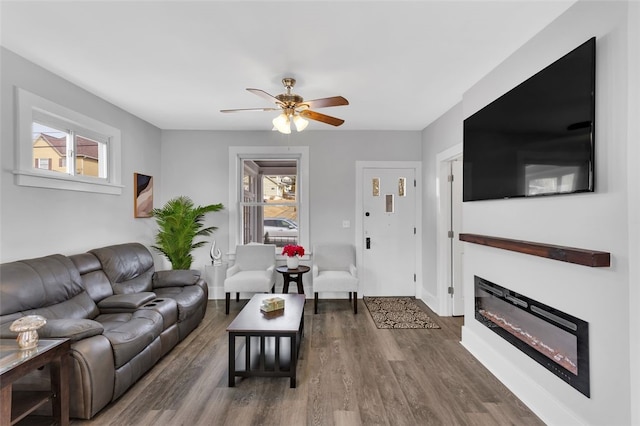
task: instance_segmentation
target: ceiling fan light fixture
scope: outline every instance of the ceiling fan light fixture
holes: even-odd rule
[[[291,133],[291,129],[289,117],[284,113],[283,113],[279,115],[274,119],[273,119],[272,123],[276,129],[280,132],[284,134],[289,134]]]
[[[309,123],[310,122],[299,115],[295,115],[293,118],[293,121],[297,131],[300,132],[304,130],[308,125]]]

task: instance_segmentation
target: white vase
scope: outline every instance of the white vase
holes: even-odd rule
[[[299,258],[296,254],[296,256],[288,256],[286,260],[288,269],[297,269],[299,265]]]

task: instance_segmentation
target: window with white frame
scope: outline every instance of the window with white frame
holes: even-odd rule
[[[113,194],[120,194],[122,190],[120,171],[121,153],[120,131],[117,129],[31,93],[17,88],[18,129],[16,142],[17,146],[16,181],[18,185],[83,191]]]
[[[243,244],[256,243],[275,244],[279,252],[284,245],[291,244],[308,245],[308,147],[231,147],[230,152],[230,177],[230,196],[229,205],[237,207],[230,210],[230,248]]]
[[[243,164],[243,171],[242,184],[243,193],[241,205],[243,244],[254,242],[269,244],[275,244],[278,248],[290,244],[298,244],[299,236],[298,213],[300,209],[297,194],[297,181],[298,159],[275,159],[247,158],[242,160]]]

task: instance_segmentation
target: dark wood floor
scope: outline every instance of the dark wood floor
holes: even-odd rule
[[[346,300],[321,301],[319,314],[313,315],[313,301],[307,301],[305,312],[305,334],[298,363],[298,386],[291,390],[288,378],[238,378],[235,389],[227,387],[227,326],[243,305],[233,302],[230,316],[224,315],[224,301],[210,301],[205,319],[195,331],[176,347],[122,397],[104,409],[91,421],[74,420],[71,424],[112,425],[372,425],[539,425],[543,423],[459,344],[462,318],[441,318],[428,311],[442,328],[434,330],[382,330],[376,328],[363,302],[359,301],[359,313],[355,316]]]

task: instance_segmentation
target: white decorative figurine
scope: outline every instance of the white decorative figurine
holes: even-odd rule
[[[210,256],[212,260],[212,264],[215,266],[219,266],[223,263],[222,262],[221,260],[222,256],[220,249],[216,248],[215,249],[216,243],[215,239],[213,241],[210,252]]]

